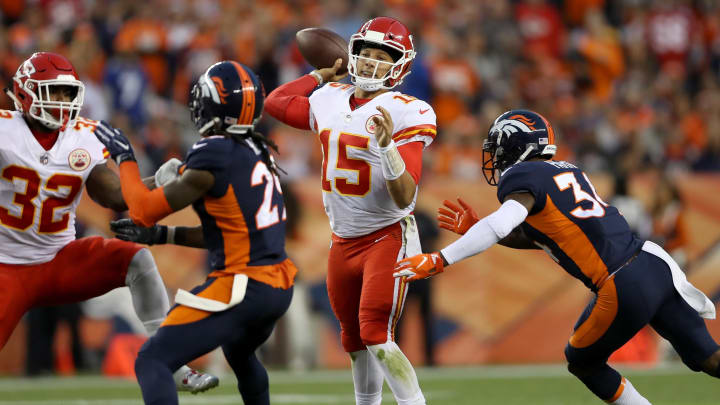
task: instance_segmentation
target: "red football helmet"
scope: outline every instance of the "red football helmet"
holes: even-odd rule
[[[34,54],[20,65],[13,79],[13,87],[12,92],[6,89],[6,93],[14,101],[16,109],[25,113],[52,130],[66,127],[68,123],[76,119],[82,106],[84,97],[84,85],[79,79],[74,67],[67,58],[58,54],[46,52],[39,52]],[[51,98],[53,86],[66,86],[71,88],[71,101],[56,101]]]
[[[400,84],[405,76],[410,73],[410,67],[416,54],[412,40],[412,36],[406,26],[399,21],[389,17],[378,17],[368,21],[361,27],[359,31],[351,36],[348,45],[349,58],[348,63],[348,70],[354,84],[365,91],[375,91],[381,89],[391,89]],[[395,62],[385,75],[379,78],[360,77],[357,66],[358,60],[367,59],[359,55],[364,46],[376,47],[387,51],[393,58]],[[383,62],[377,61],[376,70],[378,64]]]

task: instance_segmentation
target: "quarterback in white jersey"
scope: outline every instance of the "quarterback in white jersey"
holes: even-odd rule
[[[423,149],[432,142],[436,134],[435,113],[427,102],[396,92],[388,91],[369,100],[363,107],[352,110],[349,100],[355,91],[355,86],[330,82],[310,95],[310,125],[317,132],[326,157],[323,163],[323,200],[333,233],[344,238],[353,238],[365,235],[396,223],[414,210],[416,195],[414,191],[412,201],[404,207],[399,206],[390,195],[382,169],[380,148],[375,135],[377,126],[373,118],[383,116],[375,107],[382,106],[393,119],[392,139],[397,148],[415,142],[408,154],[418,160]],[[419,167],[411,167],[415,173],[409,173],[416,182],[419,177]]]
[[[71,63],[65,57],[53,53],[42,52],[34,54],[19,67],[13,79],[13,87],[5,92],[14,102],[17,111],[0,110],[0,208],[0,351],[24,313],[32,307],[77,302],[101,295],[115,288],[126,286],[130,288],[136,313],[150,335],[155,333],[169,308],[167,293],[150,252],[140,245],[115,239],[106,239],[99,236],[75,239],[75,212],[85,185],[90,197],[100,205],[119,211],[128,209],[121,194],[120,179],[105,165],[107,152],[92,132],[114,130],[107,124],[77,117],[83,102],[84,87]],[[175,376],[180,390],[199,391],[217,385],[217,377],[196,373],[183,365]]]
[[[368,21],[350,38],[348,70],[354,85],[337,83],[348,74],[338,75],[341,58],[333,66],[314,71],[273,91],[265,102],[266,111],[275,118],[293,127],[314,131],[321,142],[323,153],[321,183],[324,205],[333,231],[327,278],[328,293],[333,310],[341,325],[341,344],[351,356],[357,404],[380,404],[384,377],[399,404],[412,405],[426,404],[411,364],[394,341],[395,328],[402,311],[407,290],[405,280],[392,278],[393,260],[420,253],[418,235],[412,214],[415,204],[421,171],[423,149],[432,142],[436,134],[436,116],[430,105],[423,101],[391,90],[408,74],[415,52],[410,33],[402,23],[392,18],[380,17]],[[311,95],[317,86],[326,84]]]

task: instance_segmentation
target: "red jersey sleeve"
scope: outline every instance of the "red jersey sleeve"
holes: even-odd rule
[[[422,154],[424,147],[423,142],[409,142],[398,147],[398,150],[405,163],[406,171],[408,171],[415,181],[416,185],[418,184],[421,174],[422,168]]]
[[[309,118],[310,112],[310,104],[308,96],[317,86],[317,81],[313,76],[305,75],[300,78],[282,85],[271,92],[267,97],[264,104],[265,111],[273,117],[286,124],[299,129],[310,130]]]

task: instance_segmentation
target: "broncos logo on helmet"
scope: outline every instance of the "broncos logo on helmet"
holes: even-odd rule
[[[211,133],[227,133],[244,135],[252,131],[261,117],[265,95],[264,89],[259,79],[251,69],[235,61],[222,61],[211,66],[201,75],[191,91],[189,106],[191,114],[191,118],[201,135],[205,135],[208,131],[212,129]]]
[[[496,171],[501,173],[516,163],[536,157],[551,159],[556,153],[554,130],[548,121],[541,115],[535,112],[526,110],[510,110],[497,117],[489,131],[488,136],[483,145],[483,172],[487,182],[491,185],[497,185]]]

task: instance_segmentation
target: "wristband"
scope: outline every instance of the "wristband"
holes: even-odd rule
[[[400,177],[405,171],[406,167],[404,161],[401,156],[394,141],[392,139],[386,147],[379,146],[381,164],[383,175],[386,180],[394,180]]]
[[[312,76],[318,81],[318,86],[323,84],[324,80],[322,76],[315,70],[314,70],[308,74],[310,74]]]
[[[166,243],[169,244],[174,244],[175,242],[175,235],[176,227],[174,226],[167,226],[167,232]]]

